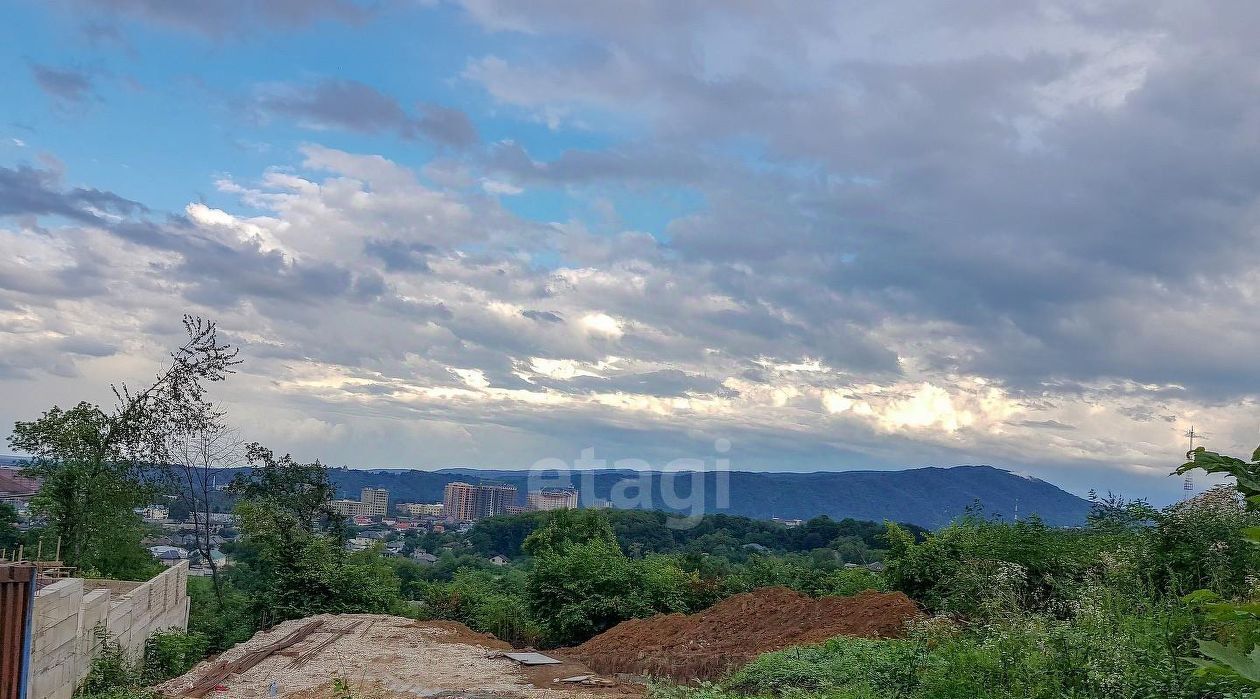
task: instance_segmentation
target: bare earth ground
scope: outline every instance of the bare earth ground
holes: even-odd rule
[[[906,623],[922,614],[915,603],[904,594],[867,591],[848,597],[833,596],[813,598],[783,587],[767,587],[727,598],[712,607],[691,615],[672,614],[625,621],[567,652],[569,658],[583,661],[599,672],[639,674],[670,678],[680,682],[714,679],[764,653],[791,646],[822,642],[835,636],[894,637],[904,634]]]
[[[340,678],[352,688],[355,699],[388,699],[400,697],[560,699],[600,697],[642,697],[642,686],[624,683],[595,687],[557,683],[553,679],[594,674],[581,663],[567,660],[561,665],[525,667],[498,654],[511,646],[454,622],[416,622],[406,618],[382,615],[325,615],[286,622],[224,652],[212,661],[203,662],[186,674],[156,687],[166,697],[181,697],[217,660],[231,661],[282,638],[315,619],[325,622],[319,630],[285,651],[272,654],[257,665],[222,682],[224,688],[207,694],[205,699],[262,699],[269,696],[269,689],[274,682],[277,696],[298,699],[332,699],[334,680]],[[317,648],[341,630],[356,627],[322,648]],[[563,656],[547,653],[564,661]]]

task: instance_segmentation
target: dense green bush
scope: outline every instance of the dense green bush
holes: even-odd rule
[[[1076,599],[1092,563],[1098,559],[1097,542],[1085,532],[1051,529],[1035,518],[1014,523],[987,520],[970,515],[915,543],[914,537],[896,525],[888,525],[889,550],[885,558],[887,579],[892,588],[901,590],[933,612],[954,614],[970,618],[990,618],[1028,610],[1061,614],[1064,607]]]
[[[201,634],[172,630],[156,633],[147,640],[145,646],[143,666],[144,681],[151,683],[155,683],[184,674],[194,667],[205,656],[208,646],[208,639]]]
[[[783,586],[811,595],[851,595],[866,589],[886,590],[887,583],[883,575],[864,568],[847,568],[833,550],[818,549],[808,554],[760,555],[752,557],[744,564],[731,567],[725,574],[722,583],[726,595],[771,586]]]
[[[207,640],[199,634],[172,630],[157,632],[146,642],[143,657],[132,657],[114,640],[98,629],[100,647],[93,660],[88,673],[75,695],[81,699],[158,699],[151,686],[186,672],[198,663],[206,653]]]
[[[517,646],[534,646],[541,642],[543,635],[541,627],[533,620],[523,593],[525,573],[515,568],[498,575],[488,570],[471,569],[460,571],[451,582],[420,582],[415,589],[424,606],[422,613],[425,617],[456,620],[474,629],[492,634]]]
[[[228,581],[223,582],[222,601],[216,596],[211,579],[204,577],[189,577],[188,582],[188,593],[190,598],[188,627],[190,632],[199,634],[205,638],[208,652],[220,652],[251,637],[257,629],[254,620],[254,611],[249,597]]]

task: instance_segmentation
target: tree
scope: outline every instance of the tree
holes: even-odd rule
[[[524,552],[531,556],[540,557],[548,554],[561,553],[574,544],[598,541],[608,543],[614,548],[618,547],[617,540],[607,517],[596,511],[565,509],[552,512],[543,527],[536,529],[527,536],[521,547]]]
[[[523,549],[537,559],[526,580],[526,600],[533,615],[545,628],[551,641],[557,643],[580,642],[624,620],[664,612],[685,611],[688,577],[671,558],[655,556],[633,561],[622,552],[607,518],[596,511],[562,510],[554,513],[545,527],[536,530],[527,537]]]
[[[16,526],[17,520],[17,511],[14,506],[6,502],[0,502],[0,549],[8,549],[16,546],[21,539],[20,533]]]
[[[211,572],[212,586],[217,601],[222,605],[224,592],[218,564],[212,554],[216,551],[211,541],[216,529],[211,520],[213,498],[217,481],[222,477],[226,469],[237,466],[242,457],[242,447],[232,432],[220,425],[213,424],[202,430],[174,435],[170,449],[171,459],[169,469],[179,493],[179,503],[185,507],[193,524],[196,549]]]
[[[248,444],[245,458],[252,468],[249,476],[238,476],[229,489],[240,497],[236,510],[241,519],[242,545],[237,548],[238,564],[233,568],[232,581],[251,597],[259,625],[266,626],[276,622],[321,613],[388,613],[400,611],[400,580],[392,567],[376,548],[350,555],[345,554],[345,521],[331,509],[330,503],[334,489],[321,463],[301,464],[288,455],[278,457],[260,444]]]
[[[106,576],[133,576],[149,572],[134,569],[142,533],[139,520],[130,511],[147,499],[153,477],[167,463],[172,436],[204,430],[218,423],[222,416],[206,399],[206,384],[223,380],[239,362],[236,349],[219,341],[216,324],[186,315],[183,323],[189,339],[171,354],[171,362],[144,390],[134,391],[125,384],[111,386],[117,402],[109,412],[84,401],[67,410],[54,406],[36,420],[16,423],[9,444],[15,449],[34,456],[28,472],[44,481],[31,503],[33,514],[46,520],[51,534],[61,537],[63,557],[68,564]]]

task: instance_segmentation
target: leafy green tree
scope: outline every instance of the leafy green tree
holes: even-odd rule
[[[1024,611],[1043,611],[1074,598],[1087,572],[1087,565],[1096,555],[1083,533],[1049,528],[1035,518],[1011,523],[969,516],[929,535],[920,542],[898,525],[887,524],[888,551],[885,556],[886,576],[891,587],[904,592],[933,612],[943,612],[981,618]]]
[[[214,589],[213,582],[203,577],[190,577],[188,581],[189,609],[188,629],[190,633],[197,633],[206,638],[208,652],[220,652],[250,638],[256,631],[253,606],[248,595],[236,587],[229,581],[224,581],[218,595]]]
[[[580,642],[624,620],[663,612],[686,611],[688,577],[671,558],[655,556],[636,561],[628,558],[619,546],[607,518],[597,511],[566,510],[555,512],[546,525],[532,533],[525,541],[524,550],[536,558],[526,582],[526,598],[532,615],[543,625],[551,642],[563,644]]]
[[[597,542],[620,550],[614,533],[607,518],[600,512],[593,510],[558,510],[550,513],[544,526],[533,531],[525,540],[521,548],[526,554],[537,557],[563,553],[576,544]]]
[[[7,549],[14,548],[22,539],[21,534],[17,527],[17,510],[12,504],[5,502],[0,502],[0,549]]]
[[[495,516],[478,521],[467,538],[476,552],[487,557],[499,554],[514,558],[522,554],[521,546],[525,538],[537,528],[546,518],[546,513],[532,512],[517,515]]]
[[[552,642],[563,644],[580,642],[626,619],[649,614],[652,608],[644,606],[635,586],[635,572],[631,562],[616,545],[609,531],[609,537],[570,543],[562,549],[550,549],[538,556],[527,583],[526,592],[530,610],[544,625]]]
[[[236,350],[218,340],[216,324],[186,315],[184,325],[189,339],[171,354],[171,362],[145,390],[133,391],[125,383],[112,387],[117,402],[109,412],[84,401],[67,410],[54,406],[34,421],[15,423],[9,446],[34,457],[28,472],[44,481],[30,505],[34,514],[47,522],[48,535],[61,538],[63,560],[90,573],[112,577],[144,577],[152,572],[150,557],[140,555],[141,525],[131,509],[144,503],[153,491],[150,485],[168,461],[171,438],[216,424],[222,416],[206,398],[206,384],[223,380],[239,362]]]
[[[153,570],[152,557],[139,546],[143,533],[142,522],[132,509],[145,504],[152,490],[140,482],[140,467],[115,452],[106,444],[111,430],[109,416],[95,406],[81,403],[67,411],[55,406],[34,422],[17,422],[9,444],[20,450],[34,453],[37,457],[28,472],[42,479],[42,486],[31,502],[32,513],[47,522],[46,536],[60,538],[62,555],[67,564],[79,567],[87,573],[111,577],[142,577]],[[139,570],[134,566],[137,560],[149,559]]]
[[[419,584],[419,597],[426,603],[429,616],[457,620],[479,631],[490,633],[517,646],[535,646],[543,640],[542,630],[532,617],[523,593],[525,585],[525,573],[514,568],[504,573],[482,569],[465,569],[458,572],[450,582],[428,582]]]
[[[330,501],[334,491],[324,467],[318,463],[300,464],[287,455],[277,457],[272,451],[255,443],[246,447],[246,458],[252,467],[248,476],[240,476],[229,488],[240,497],[235,511],[241,519],[242,541],[235,551],[238,561],[232,572],[232,582],[252,598],[257,624],[264,626],[280,621],[327,612],[387,613],[401,611],[400,582],[394,569],[376,548],[354,554],[345,553],[345,521],[331,509]]]

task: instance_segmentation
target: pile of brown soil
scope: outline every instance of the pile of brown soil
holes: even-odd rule
[[[771,587],[733,596],[704,611],[692,615],[674,614],[625,621],[565,653],[601,673],[627,673],[671,678],[678,681],[714,679],[764,653],[795,645],[817,643],[836,636],[895,637],[904,633],[906,622],[922,614],[916,604],[903,593],[883,593],[869,590],[850,597],[812,598],[783,587]]]

